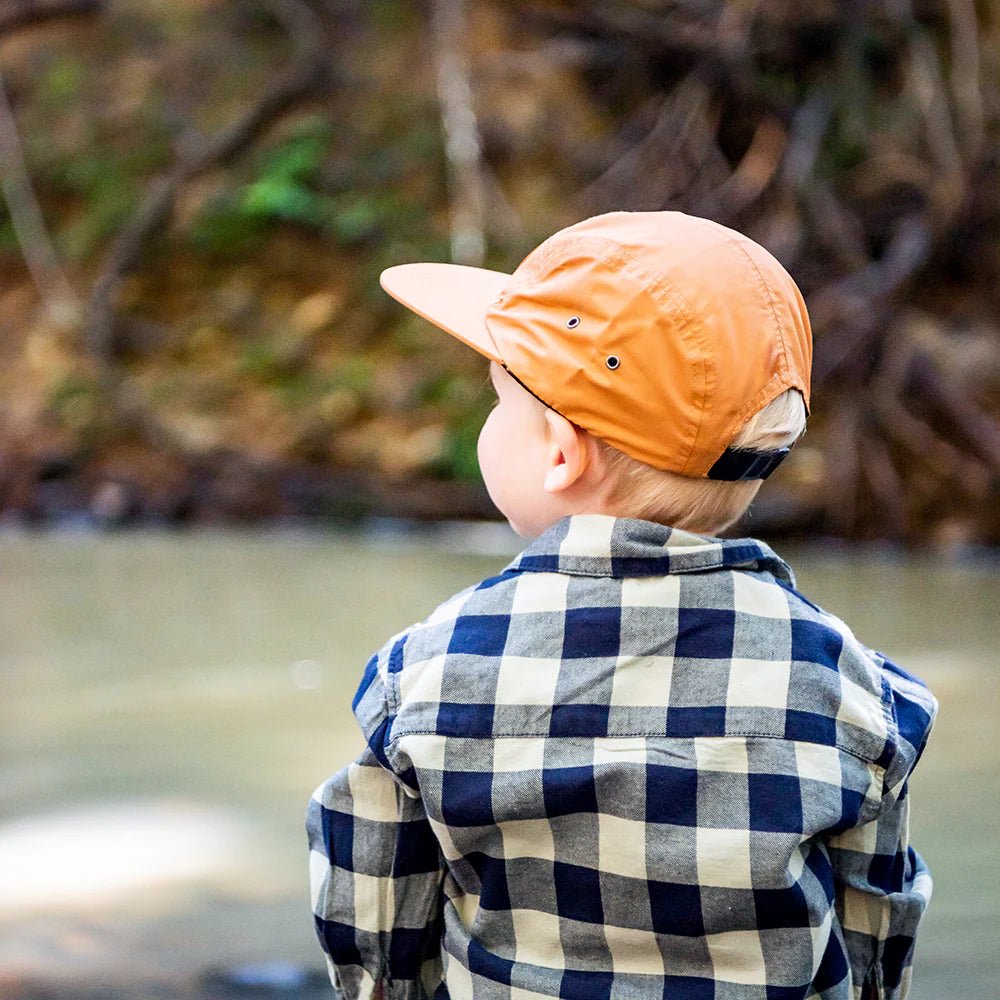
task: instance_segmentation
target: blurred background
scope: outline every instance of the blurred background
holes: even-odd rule
[[[937,893],[919,943],[914,998],[1000,997],[998,670],[1000,612],[1000,7],[991,0],[235,0],[0,0],[0,997],[328,996],[309,920],[302,818],[310,790],[360,748],[347,703],[370,651],[457,589],[501,567],[519,545],[493,512],[476,470],[475,440],[491,401],[483,360],[395,303],[377,285],[382,268],[411,260],[448,260],[508,271],[551,232],[600,211],[671,208],[706,216],[749,233],[785,263],[805,293],[814,327],[813,413],[808,431],[731,534],[764,536],[795,566],[802,590],[936,688],[943,714],[915,783],[914,841],[937,875]]]

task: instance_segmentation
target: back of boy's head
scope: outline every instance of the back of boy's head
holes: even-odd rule
[[[608,499],[616,515],[655,521],[697,533],[716,534],[733,524],[747,509],[762,485],[763,479],[728,481],[715,479],[686,477],[639,461],[597,438],[614,485]],[[795,388],[785,391],[748,420],[731,444],[734,449],[767,452],[791,447],[805,431],[806,412],[802,394]]]
[[[812,344],[808,315],[798,287],[777,260],[748,237],[713,222],[677,212],[616,212],[591,218],[553,234],[525,258],[512,275],[458,265],[426,263],[399,265],[382,273],[382,286],[404,304],[493,360],[539,400],[597,438],[616,483],[612,500],[620,516],[642,517],[705,533],[716,533],[737,518],[804,429],[809,403]]]

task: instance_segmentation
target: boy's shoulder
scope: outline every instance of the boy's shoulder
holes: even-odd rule
[[[757,736],[834,746],[880,767],[908,772],[922,748],[938,706],[926,687],[879,652],[861,644],[847,624],[797,591],[791,568],[765,543],[751,538],[724,539],[692,535],[649,522],[574,517],[531,545],[498,573],[468,587],[441,603],[430,615],[391,638],[369,665],[379,674],[393,733],[469,730],[483,736],[519,735],[518,726],[550,727],[551,734],[609,737],[656,733],[665,737]]]

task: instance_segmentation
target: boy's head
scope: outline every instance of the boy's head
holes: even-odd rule
[[[382,273],[382,286],[404,304],[488,357],[499,403],[480,436],[480,463],[491,495],[518,531],[533,536],[565,514],[597,511],[657,520],[704,533],[718,532],[739,515],[803,429],[808,408],[811,334],[804,302],[792,279],[772,256],[747,237],[712,222],[675,212],[622,212],[596,216],[556,233],[528,255],[512,275],[458,265],[421,263],[396,266]]]

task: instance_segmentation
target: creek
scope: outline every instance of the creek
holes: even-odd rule
[[[504,529],[473,526],[418,534],[389,527],[372,535],[283,531],[261,533],[8,534],[0,538],[0,982],[45,982],[75,989],[86,983],[191,982],[211,969],[266,962],[319,970],[322,964],[310,921],[303,815],[311,790],[361,749],[348,704],[367,658],[390,634],[427,614],[441,599],[503,566],[518,544]],[[849,623],[859,638],[929,682],[942,703],[939,721],[913,782],[912,842],[932,867],[936,892],[920,936],[911,1000],[998,997],[1000,920],[1000,741],[1000,558],[990,553],[962,562],[889,550],[776,544],[775,549],[794,566],[802,593]]]

